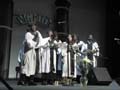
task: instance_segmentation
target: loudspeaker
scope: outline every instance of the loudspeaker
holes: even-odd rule
[[[112,81],[112,79],[109,74],[106,68],[101,68],[103,67],[99,68],[94,68],[89,71],[88,78],[88,84],[91,85],[109,85]]]
[[[113,87],[119,87],[118,83],[114,80],[110,83],[110,85],[108,86]]]
[[[118,84],[119,86],[120,84],[120,77],[116,78],[115,80]]]

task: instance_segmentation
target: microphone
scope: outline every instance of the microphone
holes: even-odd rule
[[[118,38],[114,38],[114,40],[119,41],[120,39]]]

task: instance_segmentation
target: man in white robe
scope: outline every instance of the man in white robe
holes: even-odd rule
[[[99,50],[98,43],[94,41],[93,40],[93,36],[91,35],[89,35],[89,37],[86,44],[85,42],[82,46],[80,51],[81,55],[82,62],[80,66],[81,70],[80,69],[81,73],[81,85],[84,86],[82,85],[87,85],[88,81],[87,75],[88,75],[90,70],[93,70],[91,69],[97,67],[97,61],[96,57],[99,56]]]
[[[93,35],[90,34],[87,41],[86,45],[87,57],[89,59],[92,61],[92,64],[94,68],[97,67],[97,58],[99,55],[99,50],[100,52],[99,47],[99,46],[97,42],[95,40],[94,42]]]
[[[21,73],[26,75],[26,77],[31,79],[33,75],[34,76],[35,75],[36,65],[36,56],[35,47],[37,43],[34,41],[33,42],[34,35],[31,34],[31,32],[27,32],[25,36],[24,49],[24,58],[23,63],[21,69],[22,67],[22,69]],[[27,78],[27,83],[32,84],[30,85],[35,84],[31,81],[33,80],[29,81],[28,80]]]
[[[62,41],[58,39],[58,36],[56,30],[54,33],[54,39],[53,44],[54,42],[53,52],[53,56],[52,54],[53,58],[53,63],[54,69],[53,74],[54,76],[53,75],[54,79],[54,85],[58,85],[60,80],[61,80],[62,76],[62,60],[61,49]]]
[[[21,73],[26,75],[27,79],[26,77],[26,83],[29,85],[36,85],[34,82],[34,76],[36,72],[36,51],[35,50],[38,46],[40,42],[38,41],[42,39],[39,38],[41,38],[41,34],[36,30],[36,25],[34,24],[32,24],[29,30],[25,35],[24,46],[24,59],[22,63],[21,69]]]

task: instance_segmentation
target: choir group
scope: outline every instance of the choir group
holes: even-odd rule
[[[68,34],[64,41],[60,39],[58,33],[55,31],[51,31],[51,29],[48,33],[48,37],[44,38],[42,36],[40,32],[36,29],[36,25],[34,24],[30,25],[29,24],[29,28],[27,31],[25,35],[25,39],[24,39],[22,47],[19,52],[18,56],[18,60],[20,67],[20,76],[17,84],[20,85],[36,85],[35,81],[35,77],[37,74],[41,75],[40,80],[41,78],[41,84],[52,84],[59,85],[57,84],[68,85],[72,85],[74,81],[78,82],[82,85],[87,85],[88,81],[87,75],[88,75],[91,68],[93,68],[97,67],[97,58],[99,55],[99,47],[97,42],[95,41],[94,40],[92,35],[89,35],[89,37],[86,41],[78,41],[77,36],[74,34]]]

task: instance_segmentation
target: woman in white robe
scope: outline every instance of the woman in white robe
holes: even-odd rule
[[[43,74],[41,73],[49,72],[49,69],[47,72],[46,68],[47,69],[45,65],[47,65],[50,63],[48,61],[48,63],[44,60],[46,60],[45,49],[47,49],[48,45],[48,40],[51,38],[49,37],[45,38],[42,38],[38,47],[39,49],[39,69],[38,73]],[[46,53],[47,53],[47,52],[46,51]],[[49,57],[49,56],[48,55],[48,57]],[[46,64],[46,63],[47,63],[48,64]]]
[[[79,41],[77,45],[78,45],[78,49],[79,49],[77,53],[77,66],[76,64],[77,70],[77,75],[80,76],[81,76],[81,71],[80,64],[82,60],[84,57],[84,55],[80,53],[83,48],[85,44],[83,41]]]
[[[63,62],[62,76],[64,81],[65,81],[64,84],[72,84],[72,79],[75,78],[76,78],[76,54],[74,52],[73,47],[73,43],[72,39],[73,41],[72,36],[70,33],[68,36],[68,44],[67,42],[63,42],[62,50]]]
[[[49,35],[48,37],[43,39],[42,42],[42,48],[41,46],[42,50],[41,52],[42,56],[42,67],[41,72],[44,73],[49,73],[50,71],[50,43],[49,43],[51,40],[51,36]]]
[[[60,80],[61,80],[62,76],[62,60],[61,49],[62,41],[58,39],[58,35],[56,31],[54,31],[54,43],[53,41],[54,45],[53,54],[54,68],[54,73],[53,71],[54,75],[53,77],[55,77],[54,80],[54,84],[57,85],[58,85]]]
[[[41,72],[44,73],[49,73],[50,71],[50,54],[49,43],[45,44],[47,45],[44,45],[42,52],[42,67]]]
[[[68,73],[68,68],[67,55],[67,45],[69,45],[65,42],[63,42],[62,46],[61,50],[62,48],[62,52],[63,60],[62,58],[63,63],[62,72],[62,77],[65,78],[63,77],[67,78],[69,74]]]
[[[43,49],[42,49],[42,46],[43,46],[43,40],[44,39],[41,34],[40,31],[37,30],[35,33],[37,35],[36,42],[38,42],[38,44],[36,45],[35,51],[36,51],[36,76],[40,77],[38,75],[40,75],[42,73],[42,51]],[[38,75],[37,74],[38,74]]]

